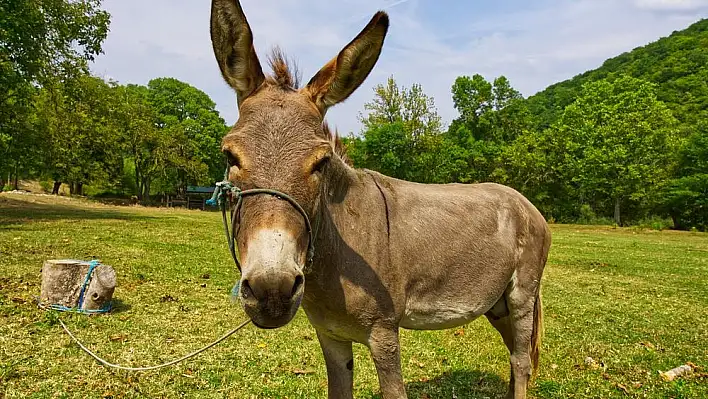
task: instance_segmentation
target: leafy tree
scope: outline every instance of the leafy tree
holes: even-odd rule
[[[116,115],[116,122],[120,127],[121,134],[120,141],[123,146],[123,150],[129,158],[133,165],[132,171],[134,175],[134,188],[139,199],[147,201],[150,199],[150,193],[153,180],[164,171],[167,148],[164,136],[157,125],[157,114],[149,100],[149,89],[144,86],[131,84],[117,88],[117,97],[119,105]]]
[[[708,123],[703,122],[692,136],[691,135],[679,153],[677,167],[675,173],[676,177],[669,182],[661,195],[659,207],[673,219],[675,227],[684,229],[693,227],[703,230],[708,230]]]
[[[577,207],[576,203],[579,199],[576,192],[565,178],[565,165],[566,161],[565,152],[566,141],[552,129],[546,129],[541,131],[530,130],[521,135],[512,143],[504,148],[502,154],[503,168],[506,172],[507,183],[522,193],[533,202],[546,217],[562,221],[571,221],[573,214]]]
[[[500,76],[491,83],[479,74],[475,74],[471,78],[467,76],[458,77],[452,87],[453,102],[460,115],[451,125],[446,136],[464,150],[458,152],[466,159],[467,167],[453,179],[461,182],[490,181],[506,182],[508,173],[503,169],[501,156],[505,148],[519,135],[527,130],[530,122],[528,110],[520,93],[513,88],[506,77]]]
[[[83,185],[98,182],[110,186],[119,181],[123,166],[122,153],[118,140],[118,127],[115,122],[116,100],[114,83],[107,83],[99,78],[86,75],[81,75],[46,83],[36,101],[37,117],[36,128],[43,138],[41,152],[44,156],[44,171],[54,179],[55,194],[62,182],[70,183],[72,193],[82,194]]]
[[[37,160],[31,148],[38,143],[31,139],[32,134],[29,128],[32,122],[33,109],[31,105],[38,84],[44,84],[46,78],[53,79],[59,69],[85,69],[86,62],[101,53],[103,41],[107,35],[110,15],[100,8],[101,0],[80,0],[6,1],[0,1],[0,160],[0,176],[14,173],[16,181],[18,170],[30,170]]]
[[[365,110],[369,111],[366,116],[360,114],[359,118],[365,129],[375,128],[385,124],[401,122],[405,130],[414,140],[427,135],[439,133],[441,128],[441,120],[435,108],[434,100],[426,95],[419,84],[413,84],[410,89],[398,85],[392,75],[387,80],[385,85],[377,85],[374,89],[375,96],[372,100],[364,105]]]
[[[585,201],[595,204],[604,204],[609,200],[613,207],[615,223],[621,224],[621,209],[631,201],[638,202],[646,199],[650,189],[668,178],[672,159],[672,150],[675,146],[675,130],[677,123],[667,106],[657,99],[655,85],[622,74],[616,78],[587,83],[574,103],[566,107],[560,120],[551,130],[558,136],[561,146],[556,150],[562,154],[563,178],[572,184]]]
[[[173,78],[161,78],[151,80],[148,85],[150,102],[156,113],[156,126],[163,130],[165,143],[169,149],[166,153],[166,159],[174,173],[164,173],[163,178],[173,183],[168,184],[184,190],[187,184],[210,184],[223,176],[223,163],[220,148],[221,139],[227,131],[226,123],[215,108],[215,103],[203,92],[188,84]]]
[[[366,115],[360,114],[360,120],[364,127],[363,138],[350,138],[347,142],[350,155],[355,165],[376,170],[397,178],[421,182],[437,182],[444,176],[437,169],[437,165],[446,164],[447,160],[440,158],[440,149],[450,145],[441,137],[441,119],[437,113],[433,99],[424,94],[421,85],[413,84],[410,89],[399,86],[391,76],[385,84],[381,84],[375,87],[373,100],[365,104]]]

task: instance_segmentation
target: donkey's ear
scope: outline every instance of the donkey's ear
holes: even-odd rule
[[[261,85],[265,79],[260,63],[253,45],[253,38],[251,30],[239,1],[235,0],[212,0],[210,33],[215,56],[225,81],[237,92],[237,100],[239,105]]]
[[[334,58],[325,65],[309,82],[303,90],[313,101],[323,116],[328,108],[346,99],[361,85],[375,65],[379,57],[389,25],[388,15],[384,11],[379,11],[373,17],[367,26]]]

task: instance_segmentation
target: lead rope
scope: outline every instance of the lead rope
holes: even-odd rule
[[[71,338],[83,351],[102,364],[108,367],[129,371],[145,371],[158,369],[174,365],[193,357],[203,352],[220,343],[250,323],[250,319],[244,321],[241,324],[213,342],[195,351],[175,360],[158,365],[141,367],[131,367],[123,366],[111,363],[105,360],[90,350],[70,331],[62,320],[58,320],[64,330]],[[219,204],[222,208],[225,229],[227,237],[229,237],[229,231],[226,219],[226,205],[224,199],[226,191],[236,192],[240,190],[229,183],[225,178],[225,182],[220,182],[216,184],[216,188],[212,197],[207,203],[212,205],[218,197]],[[92,271],[97,265],[92,263],[84,283],[81,290],[79,304],[83,303],[83,298],[86,286]],[[230,251],[240,271],[240,265],[233,240],[229,240]],[[232,211],[232,225],[235,220],[236,214]],[[57,310],[66,310],[64,309],[54,308]],[[239,202],[242,200],[239,195]],[[104,312],[111,309],[103,310]]]
[[[57,319],[63,328],[79,347],[95,359],[106,366],[118,369],[130,371],[144,371],[158,369],[170,366],[186,360],[199,354],[220,343],[251,322],[250,318],[243,322],[238,326],[230,331],[222,337],[198,350],[180,358],[163,364],[153,366],[141,367],[128,367],[110,363],[100,357],[87,348],[74,336],[61,319]]]
[[[212,197],[205,202],[210,206],[218,205],[221,209],[225,232],[230,251],[240,273],[241,271],[240,259],[237,253],[238,249],[235,243],[237,221],[244,196],[251,195],[267,194],[289,202],[304,218],[308,235],[308,243],[307,258],[302,271],[306,274],[314,256],[314,244],[312,227],[308,215],[298,202],[288,195],[279,191],[270,189],[252,189],[243,191],[228,181],[228,166],[223,181],[217,182]],[[180,358],[160,365],[141,367],[129,367],[112,364],[101,358],[83,345],[69,330],[60,318],[59,322],[63,328],[79,347],[96,360],[108,367],[131,371],[144,371],[157,369],[173,365],[195,356],[218,344],[248,324],[251,320],[247,320],[217,340],[198,350]],[[231,229],[230,233],[226,215],[226,199],[228,195],[231,202],[236,196],[236,205],[230,209],[231,215]],[[232,295],[237,288],[238,284],[232,289]],[[83,288],[81,295],[83,297]]]

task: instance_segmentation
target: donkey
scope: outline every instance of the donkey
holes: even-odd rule
[[[351,167],[337,134],[330,131],[323,117],[330,107],[347,99],[364,81],[379,58],[389,25],[388,14],[379,10],[363,30],[301,88],[279,49],[269,57],[273,74],[264,74],[254,48],[252,32],[238,0],[212,0],[210,32],[215,56],[224,79],[236,92],[240,117],[221,144],[228,163],[227,180],[242,190],[275,191],[273,195],[241,196],[233,218],[238,224],[232,235],[238,248],[241,273],[239,297],[246,313],[257,327],[269,329],[288,325],[301,304],[320,342],[327,370],[329,398],[353,398],[353,341],[369,347],[384,399],[406,398],[400,358],[399,329],[444,329],[462,325],[484,315],[499,332],[510,353],[511,373],[507,398],[525,399],[528,381],[538,365],[542,320],[540,284],[552,238],[545,219],[532,203],[514,189],[498,184],[420,184],[391,178],[374,171]]]

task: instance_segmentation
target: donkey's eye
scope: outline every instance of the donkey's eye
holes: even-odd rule
[[[312,169],[312,173],[321,173],[329,162],[330,161],[330,157],[329,156],[325,156],[317,161],[313,166]]]
[[[233,167],[241,168],[240,159],[231,152],[227,150],[224,152],[227,158],[228,166]]]

